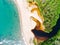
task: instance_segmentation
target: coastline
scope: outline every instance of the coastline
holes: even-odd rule
[[[33,38],[34,38],[34,35],[32,34],[31,30],[30,30],[32,26],[31,26],[31,23],[29,18],[30,16],[26,15],[27,14],[27,10],[26,7],[27,6],[25,0],[22,1],[22,0],[15,0],[15,3],[16,3],[19,13],[19,17],[20,17],[21,34],[22,34],[23,39],[26,45],[35,45],[33,44]],[[25,4],[23,4],[23,1],[24,1]],[[27,22],[29,23],[27,24]],[[29,14],[29,12],[28,13]],[[30,41],[30,40],[32,40]],[[23,6],[22,6],[23,5]],[[24,15],[25,15],[25,16]],[[28,16],[28,17],[27,16]],[[27,18],[27,19],[26,18]],[[26,20],[25,19],[26,19]],[[25,21],[24,20],[25,20]],[[28,27],[27,27],[28,26]]]
[[[31,8],[28,9],[28,5],[26,0],[14,0],[15,3],[18,9],[20,20],[20,24],[21,28],[20,31],[21,29],[21,34],[26,45],[34,45],[33,42],[34,36],[32,32],[30,31],[35,27],[36,23],[29,18],[32,16],[36,18],[41,21],[37,15],[37,12],[32,13],[28,10],[31,10]]]

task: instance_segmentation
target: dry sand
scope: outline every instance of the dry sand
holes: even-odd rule
[[[37,12],[32,13],[30,12],[31,8],[35,8],[33,7],[28,7],[28,4],[26,0],[14,0],[17,6],[19,13],[20,20],[21,28],[21,33],[23,37],[23,39],[26,45],[34,45],[33,42],[34,35],[33,34],[31,31],[31,29],[33,29],[35,27],[36,23],[35,22],[31,20],[30,16],[34,16],[35,17],[41,21],[41,19],[37,16]]]

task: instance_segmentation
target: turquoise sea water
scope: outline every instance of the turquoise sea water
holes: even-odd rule
[[[22,45],[19,43],[23,43],[19,40],[23,40],[21,39],[20,30],[20,23],[18,11],[16,6],[12,0],[0,0],[0,45],[19,45],[17,44]]]

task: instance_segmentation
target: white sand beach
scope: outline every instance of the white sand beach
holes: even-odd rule
[[[21,28],[21,33],[23,37],[23,39],[26,45],[34,45],[33,42],[34,35],[33,34],[31,31],[35,26],[37,24],[33,21],[32,21],[30,17],[33,16],[41,21],[41,19],[37,16],[37,12],[31,13],[30,11],[32,7],[28,7],[28,4],[26,0],[14,0],[17,6],[19,13],[20,20]]]

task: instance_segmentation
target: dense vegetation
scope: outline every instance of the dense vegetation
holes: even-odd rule
[[[44,30],[47,32],[48,32],[52,31],[52,27],[55,26],[57,20],[59,16],[60,10],[60,0],[34,0],[35,3],[36,2],[37,5],[40,11],[44,18],[44,24],[46,29]],[[41,43],[38,45],[42,44],[40,45],[60,45],[59,41],[60,43],[60,29],[59,32],[55,35],[57,36],[52,37],[52,38]],[[33,0],[29,0],[29,1],[33,1]]]
[[[53,26],[55,25],[58,18],[58,13],[57,11],[58,7],[57,9],[58,5],[58,1],[56,0],[51,0],[53,1],[49,0],[44,0],[46,1],[41,0],[43,1],[37,0],[34,1],[37,3],[38,7],[44,18],[44,24],[46,28],[46,30],[44,31],[50,32],[51,31]]]

